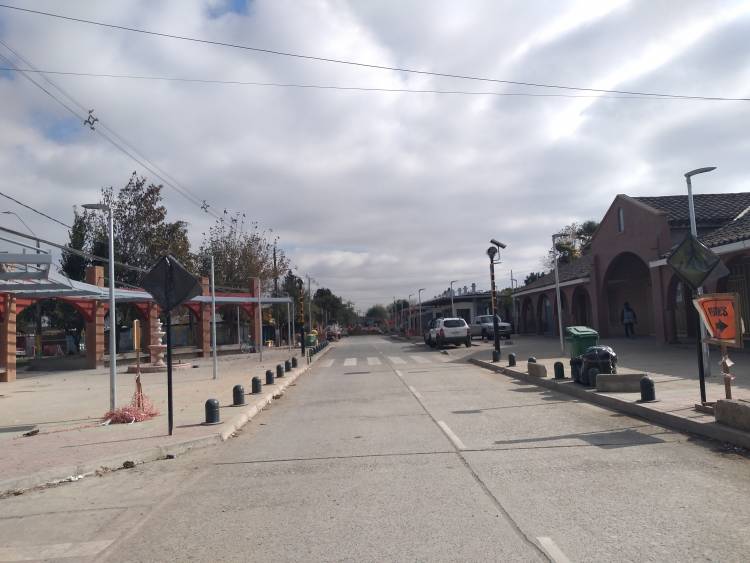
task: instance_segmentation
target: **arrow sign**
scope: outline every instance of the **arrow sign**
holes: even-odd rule
[[[742,327],[741,314],[738,304],[738,296],[734,292],[726,294],[711,294],[696,298],[693,302],[710,336],[706,341],[710,343],[726,346],[742,347]]]

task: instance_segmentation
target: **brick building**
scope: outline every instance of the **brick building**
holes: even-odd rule
[[[681,242],[690,229],[687,196],[634,197],[618,195],[608,209],[592,239],[590,250],[586,255],[570,264],[559,265],[563,326],[578,325],[592,326],[604,336],[622,335],[620,315],[624,302],[628,301],[638,316],[636,334],[653,336],[661,342],[674,342],[696,336],[696,316],[689,293],[667,264],[665,258],[674,246]],[[730,273],[722,278],[706,280],[705,291],[731,291],[740,293],[746,331],[750,326],[750,193],[694,195],[698,237],[722,258]],[[556,335],[558,328],[554,273],[550,273],[515,291],[520,333]]]

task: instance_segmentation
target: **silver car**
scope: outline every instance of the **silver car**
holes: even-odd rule
[[[480,315],[476,317],[471,325],[471,338],[479,336],[484,340],[494,338],[494,328],[492,315]],[[502,321],[498,316],[498,331],[500,337],[509,339],[512,333],[512,329],[510,324]]]

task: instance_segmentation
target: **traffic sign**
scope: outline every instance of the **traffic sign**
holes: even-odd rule
[[[719,257],[689,232],[684,239],[667,259],[667,263],[678,275],[684,281],[694,290],[702,285],[705,280],[721,261]]]
[[[710,336],[705,339],[707,343],[740,348],[743,344],[742,334],[743,330],[738,294],[734,293],[719,293],[705,295],[693,300],[694,304]]]

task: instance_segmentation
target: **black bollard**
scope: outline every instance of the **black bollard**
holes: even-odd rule
[[[536,358],[532,356],[533,357],[529,357],[527,361],[529,363],[537,363],[537,362]]]
[[[252,393],[255,394],[261,393],[262,386],[261,385],[261,379],[257,376],[252,378],[251,382],[252,388]]]
[[[205,424],[207,425],[220,423],[220,412],[219,401],[215,399],[208,399],[205,404]]]
[[[244,393],[244,387],[241,385],[235,385],[233,388],[233,406],[241,406],[245,404]]]
[[[557,379],[564,379],[565,377],[564,370],[564,366],[562,362],[555,362],[554,367],[554,378]]]
[[[655,385],[653,379],[648,376],[645,376],[640,379],[641,402],[650,402],[656,400],[655,395]]]
[[[515,367],[516,365],[516,356],[514,353],[510,353],[508,356],[508,367]]]
[[[282,365],[280,364],[279,363],[276,367],[276,377],[278,378],[282,378],[284,375],[284,369]]]
[[[291,362],[290,360],[286,360],[284,364],[284,368],[285,372],[290,372],[292,369]]]
[[[587,385],[592,387],[596,387],[596,382],[598,374],[600,373],[598,368],[593,367],[588,369],[587,376]]]
[[[492,355],[492,361],[494,362],[498,362],[500,359],[500,352],[496,350],[493,350]]]
[[[266,385],[273,385],[274,383],[274,375],[272,371],[267,369],[266,374]]]
[[[297,356],[293,357],[292,358],[291,360],[292,368],[297,368],[298,366],[298,361],[296,357]]]

